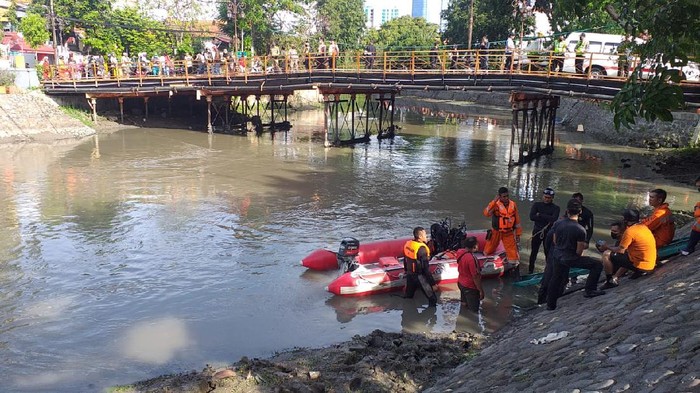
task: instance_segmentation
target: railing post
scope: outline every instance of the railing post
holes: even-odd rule
[[[186,85],[188,86],[190,85],[189,80],[189,71],[186,60],[184,64],[185,77]]]
[[[384,58],[383,65],[383,78],[384,82],[386,80],[387,66],[387,54],[386,50],[383,54],[383,60]]]
[[[549,77],[551,76],[551,72],[553,56],[554,51],[550,51],[549,54],[548,62],[547,75]]]
[[[415,51],[411,51],[410,71],[412,78],[415,74]]]
[[[589,53],[589,59],[588,66],[587,79],[591,79],[593,59],[593,53]]]

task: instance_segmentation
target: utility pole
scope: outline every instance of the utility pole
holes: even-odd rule
[[[54,63],[57,67],[58,63],[58,55],[57,42],[56,23],[54,9],[54,1],[50,0],[50,8],[49,12],[52,31],[52,40],[53,40],[52,44],[54,52]]]
[[[468,39],[468,50],[472,49],[473,28],[474,12],[474,0],[470,0],[469,10],[470,20],[469,18]]]

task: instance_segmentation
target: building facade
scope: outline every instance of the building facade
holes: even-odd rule
[[[449,4],[449,0],[365,0],[364,3],[364,8],[366,19],[366,26],[369,28],[380,28],[382,24],[402,16],[422,17],[431,23],[442,25],[441,15],[441,11],[446,9]],[[431,7],[427,7],[430,1]]]

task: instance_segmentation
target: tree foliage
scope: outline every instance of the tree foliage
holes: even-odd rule
[[[439,26],[437,24],[429,23],[423,18],[415,18],[408,16],[403,16],[384,23],[379,30],[373,30],[367,35],[366,40],[375,42],[378,46],[388,50],[428,49],[432,47],[435,42],[440,40],[440,36],[438,30]]]
[[[535,5],[535,9],[544,13],[547,17],[554,33],[562,33],[578,31],[593,31],[622,34],[622,30],[602,7],[609,0],[559,0],[555,2],[548,0],[536,0]]]
[[[293,0],[238,0],[239,7],[235,24],[233,16],[229,9],[230,2],[222,2],[219,6],[219,20],[223,22],[222,28],[228,35],[233,36],[234,25],[237,25],[238,29],[244,35],[244,48],[254,47],[257,52],[266,52],[272,41],[281,38],[283,29],[283,15],[303,15],[305,11],[301,3]]]
[[[512,0],[474,0],[474,20],[472,41],[477,42],[484,35],[488,35],[490,41],[505,41],[509,32],[519,32],[521,25],[521,16],[515,13]],[[468,33],[470,13],[469,6],[470,0],[453,0],[443,14],[443,18],[447,21],[447,26],[443,36],[450,42],[457,44],[466,43],[468,39]],[[526,34],[534,24],[533,18],[527,18],[523,27]]]
[[[11,31],[16,31],[19,26],[19,22],[20,22],[17,15],[17,4],[16,0],[12,0],[9,6],[5,15],[5,16],[10,24],[10,27]]]
[[[317,10],[318,32],[327,39],[335,40],[343,49],[356,48],[360,43],[365,27],[366,17],[363,8],[363,0],[319,0],[317,3]]]
[[[607,0],[600,6],[628,36],[644,38],[644,43],[635,44],[634,53],[654,69],[648,78],[643,78],[644,74],[641,67],[636,68],[612,103],[616,127],[632,125],[638,116],[652,122],[657,119],[669,121],[673,119],[671,111],[683,108],[684,102],[682,91],[677,84],[680,80],[680,74],[676,69],[687,65],[690,58],[700,59],[700,44],[697,39],[700,35],[700,3],[695,0],[669,0],[661,3],[653,0]]]
[[[140,10],[147,15],[155,10],[163,11],[162,18],[167,25],[173,28],[171,35],[173,42],[173,46],[178,53],[193,52],[193,36],[186,31],[196,30],[197,21],[201,19],[203,10],[199,1],[195,0],[140,0],[138,3]]]
[[[49,40],[49,33],[46,27],[46,22],[45,18],[38,14],[34,13],[29,13],[20,21],[19,29],[22,33],[26,42],[33,48],[35,48],[43,44]]]

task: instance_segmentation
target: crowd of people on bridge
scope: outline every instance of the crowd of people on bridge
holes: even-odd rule
[[[87,78],[169,77],[191,75],[235,75],[245,73],[270,73],[293,72],[315,69],[337,69],[342,66],[356,68],[355,56],[359,57],[361,65],[366,69],[376,68],[377,50],[374,42],[370,42],[360,51],[346,52],[354,60],[341,65],[341,51],[334,39],[327,42],[321,37],[315,46],[306,41],[299,51],[293,45],[281,46],[271,41],[267,53],[251,55],[247,52],[222,49],[210,42],[205,44],[200,52],[180,54],[161,52],[151,54],[144,52],[100,55],[71,52],[66,56],[59,56],[55,65],[50,65],[48,55],[41,62],[44,79],[56,78],[77,80]],[[483,72],[498,70],[509,73],[519,67],[515,58],[522,56],[514,40],[514,35],[510,34],[505,41],[505,47],[501,50],[494,50],[485,34],[474,50],[460,50],[458,45],[436,41],[432,48],[423,52],[429,60],[424,64],[416,61],[412,66],[417,68],[440,70],[446,69],[455,70],[461,69]],[[550,47],[554,54],[550,67],[555,71],[562,71],[564,55],[568,50],[562,36]],[[581,39],[575,48],[577,72],[583,72],[580,68],[584,54],[588,49],[588,42],[585,38],[585,34],[581,34]],[[389,67],[408,67],[397,59],[397,64],[389,64]],[[419,56],[422,51],[412,51]]]
[[[648,192],[648,204],[653,210],[646,217],[642,217],[640,210],[631,208],[624,209],[620,220],[610,224],[611,243],[601,240],[595,242],[595,248],[601,254],[596,257],[583,254],[589,247],[593,235],[594,215],[583,203],[583,194],[576,191],[567,202],[563,213],[554,202],[555,190],[549,187],[543,190],[542,201],[535,202],[531,207],[529,217],[533,224],[528,272],[534,274],[540,245],[544,250],[545,264],[538,295],[538,304],[546,304],[547,310],[555,310],[569,278],[570,268],[588,269],[584,297],[591,298],[604,295],[605,291],[620,286],[622,277],[627,276],[633,280],[652,273],[657,266],[657,250],[672,243],[675,235],[675,225],[672,212],[666,200],[668,196],[664,189],[654,189]],[[502,243],[509,264],[520,267],[520,241],[523,231],[518,205],[512,200],[506,187],[500,187],[496,196],[484,209],[483,214],[491,219],[491,227],[488,232],[483,251],[483,255],[493,255]],[[414,238],[404,246],[406,278],[405,297],[412,298],[417,289],[421,290],[429,300],[429,306],[435,306],[437,302],[435,281],[429,269],[430,257],[432,253],[425,229],[418,227],[413,230]],[[479,265],[474,253],[478,251],[478,243],[474,237],[466,237],[456,255],[459,273],[458,286],[460,290],[462,305],[474,312],[478,312],[480,303],[484,296]],[[694,207],[694,220],[689,239],[681,251],[682,256],[693,253],[700,239],[700,201]],[[605,273],[605,282],[599,287],[599,278]],[[700,176],[694,182],[700,193]]]

